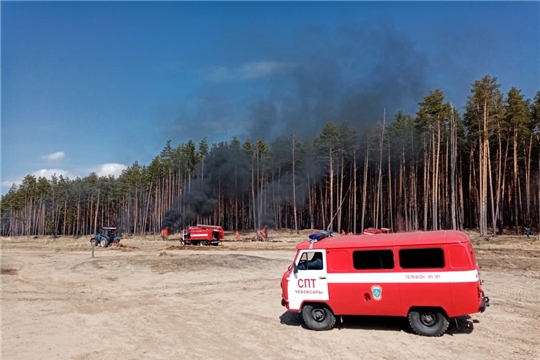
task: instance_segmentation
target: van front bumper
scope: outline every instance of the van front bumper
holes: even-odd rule
[[[482,314],[486,309],[486,308],[490,306],[490,301],[489,297],[484,296],[483,295],[482,300],[479,310]]]

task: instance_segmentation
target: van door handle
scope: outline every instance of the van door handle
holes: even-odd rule
[[[319,275],[318,279],[326,279],[326,277],[320,276]]]

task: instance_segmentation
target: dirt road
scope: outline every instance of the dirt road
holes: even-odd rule
[[[303,328],[300,315],[285,312],[280,304],[281,296],[279,280],[294,255],[294,243],[249,244],[206,249],[182,250],[165,243],[125,240],[126,249],[97,249],[95,258],[91,257],[87,243],[40,243],[10,241],[2,243],[2,359],[314,359],[538,359],[540,355],[540,247],[535,244],[516,246],[506,242],[475,245],[485,282],[484,288],[492,303],[485,313],[472,315],[470,320],[461,319],[459,328],[453,321],[447,334],[440,338],[428,338],[414,335],[404,319],[352,317],[328,332],[315,332]]]

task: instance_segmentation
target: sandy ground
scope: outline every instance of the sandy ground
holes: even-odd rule
[[[440,338],[430,338],[414,335],[403,318],[346,317],[335,329],[323,333],[304,329],[300,315],[286,312],[281,305],[280,277],[292,260],[295,245],[301,238],[284,233],[273,235],[270,243],[227,242],[218,247],[179,247],[177,242],[130,238],[125,239],[123,248],[97,248],[92,259],[88,239],[2,239],[1,276],[2,359],[322,359],[540,359],[540,243],[505,236],[487,240],[474,239],[478,260],[482,267],[483,286],[492,303],[486,312],[452,322],[448,332]]]

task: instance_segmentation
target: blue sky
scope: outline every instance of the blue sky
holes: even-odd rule
[[[233,135],[273,137],[288,131],[303,132],[307,137],[316,134],[326,120],[346,120],[359,126],[379,119],[385,107],[390,118],[398,108],[413,114],[424,95],[436,88],[442,89],[452,103],[462,109],[473,82],[487,74],[497,77],[505,93],[514,85],[531,99],[540,88],[540,2],[132,2],[5,2],[1,5],[2,194],[26,174],[84,176],[95,170],[100,174],[116,174],[135,161],[147,165],[170,138],[175,146],[190,139],[198,142],[205,135],[211,143],[230,139]]]

